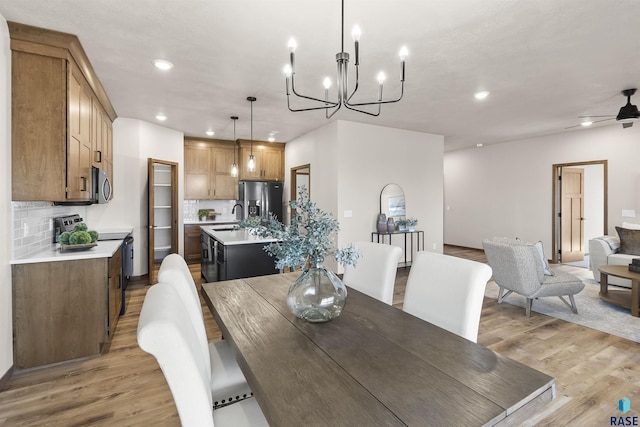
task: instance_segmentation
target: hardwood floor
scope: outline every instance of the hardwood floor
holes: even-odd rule
[[[121,317],[109,353],[99,357],[26,372],[15,373],[0,390],[0,425],[5,426],[139,426],[180,426],[171,394],[155,359],[138,348],[136,340],[137,321],[147,286],[135,285],[128,289],[127,313]],[[574,425],[579,426],[610,425],[609,417],[622,415],[617,410],[617,401],[625,396],[631,399],[631,411],[624,416],[638,416],[634,400],[640,390],[640,344],[577,325],[536,313],[526,319],[522,308],[485,299],[482,313],[478,342],[506,356],[553,376],[556,380],[556,398],[524,425],[554,426]],[[401,307],[409,269],[398,270],[393,306]],[[445,246],[445,253],[485,262],[483,251]],[[203,304],[209,340],[220,339],[220,333],[207,308]],[[194,266],[192,272],[199,282],[199,266]]]

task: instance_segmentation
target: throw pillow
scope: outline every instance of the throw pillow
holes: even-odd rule
[[[616,226],[616,230],[620,238],[620,253],[624,254],[635,255],[640,255],[640,229],[636,230],[623,228]]]
[[[640,224],[629,223],[627,222],[623,222],[622,224],[622,228],[634,230],[640,230]]]
[[[545,256],[544,253],[543,245],[541,241],[539,241],[533,245],[535,247],[542,262],[543,266],[544,274],[549,276],[553,276],[554,274],[550,268],[548,261]]]
[[[604,236],[597,238],[606,242],[614,253],[617,253],[620,247],[620,242],[619,238],[615,238],[614,236]]]

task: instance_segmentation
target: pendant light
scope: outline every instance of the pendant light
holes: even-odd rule
[[[252,148],[253,144],[253,103],[258,99],[255,97],[250,96],[252,97],[247,97],[247,100],[250,101],[251,109],[251,114],[250,118],[251,122],[250,145],[250,155],[248,161],[248,169],[250,172],[254,172],[256,164],[255,163],[255,158],[253,154]]]
[[[238,116],[230,116],[233,121],[233,138],[234,148],[233,146],[234,154],[234,160],[231,169],[231,176],[233,177],[237,177],[238,175],[238,166],[236,162],[236,144],[237,146],[236,139],[236,121],[238,120]]]

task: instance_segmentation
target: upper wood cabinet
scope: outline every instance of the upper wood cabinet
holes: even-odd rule
[[[12,54],[12,200],[23,201],[84,202],[92,198],[91,166],[103,167],[112,176],[112,153],[105,150],[105,144],[111,147],[112,123],[116,115],[77,38],[72,35],[9,22]]]
[[[238,178],[231,176],[231,166],[233,162],[235,148],[232,141],[228,141],[185,137],[184,155],[185,185],[185,200],[207,200],[211,199],[234,200],[238,198]],[[236,151],[236,160],[238,153]]]
[[[253,141],[252,145],[250,141],[242,140],[240,143],[240,158],[238,162],[240,169],[240,180],[267,181],[284,181],[284,144],[263,142],[264,141]],[[255,171],[248,171],[248,159],[252,151],[256,164]]]

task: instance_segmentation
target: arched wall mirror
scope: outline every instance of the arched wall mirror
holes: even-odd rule
[[[391,183],[382,188],[380,195],[380,213],[386,214],[387,219],[391,217],[395,219],[405,218],[406,214],[406,202],[403,190],[399,185]]]

